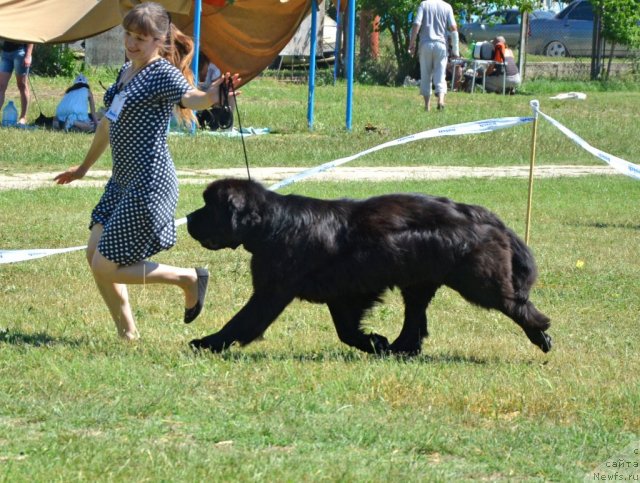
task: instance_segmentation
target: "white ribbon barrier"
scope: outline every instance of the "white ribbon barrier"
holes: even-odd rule
[[[592,146],[576,134],[554,119],[540,111],[537,101],[532,101],[531,106],[534,111],[538,113],[575,143],[588,152],[602,160],[621,173],[636,179],[640,180],[640,166],[604,152]]]
[[[14,250],[0,250],[0,264],[12,263],[35,259],[57,254],[80,250],[86,248],[86,246],[79,246],[75,247],[58,249],[36,249]]]
[[[320,173],[324,172],[368,154],[390,147],[425,139],[443,136],[450,136],[468,134],[477,134],[484,133],[528,123],[533,121],[533,118],[529,117],[522,118],[518,117],[510,117],[463,123],[425,131],[387,142],[373,147],[348,157],[338,159],[303,171],[297,174],[283,180],[269,187],[269,190],[275,191],[283,187]],[[186,223],[186,218],[176,219],[176,227]]]
[[[452,136],[468,134],[479,134],[516,126],[532,122],[534,118],[528,117],[510,117],[508,118],[502,118],[471,122],[447,126],[422,132],[387,142],[371,148],[351,156],[332,161],[301,172],[291,177],[272,185],[269,189],[274,191],[278,189],[316,174],[326,171],[335,167],[349,162],[363,156],[392,146],[396,146],[419,140],[444,136]]]

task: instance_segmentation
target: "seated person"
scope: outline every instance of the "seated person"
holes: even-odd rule
[[[80,74],[75,79],[73,85],[66,90],[64,95],[57,107],[54,122],[54,126],[57,121],[58,127],[66,131],[73,130],[84,132],[94,132],[98,121],[96,116],[94,99],[86,78],[84,75]]]
[[[516,63],[513,52],[507,45],[503,36],[496,36],[492,42],[494,46],[494,54],[493,61],[498,62],[505,63],[505,66],[499,65],[489,65],[486,72],[485,85],[485,91],[490,92],[503,93],[503,73],[502,69],[506,67],[506,72],[505,87],[506,93],[513,93],[517,87],[521,85],[521,78]]]

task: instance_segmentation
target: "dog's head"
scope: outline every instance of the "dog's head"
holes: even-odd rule
[[[240,245],[250,241],[251,234],[261,223],[266,200],[267,190],[259,184],[252,181],[236,179],[223,179],[211,183],[205,190],[203,194],[205,206],[193,212],[187,216],[187,227],[189,234],[207,249],[216,250],[224,248],[230,248],[234,249]]]

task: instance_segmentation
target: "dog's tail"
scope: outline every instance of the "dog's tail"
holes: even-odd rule
[[[537,268],[532,253],[525,243],[512,230],[507,229],[510,239],[512,255],[512,283],[514,290],[516,300],[523,303],[528,300],[530,290],[534,283],[537,277]]]
[[[468,216],[472,216],[475,223],[485,223],[491,225],[508,234],[509,241],[512,255],[512,284],[517,302],[524,303],[528,300],[530,290],[534,283],[537,277],[537,271],[534,259],[530,250],[526,244],[492,212],[480,207],[476,207],[469,212]]]
[[[524,321],[531,327],[543,330],[549,329],[550,323],[550,319],[536,308],[529,300],[529,293],[537,277],[537,268],[532,253],[525,243],[512,231],[508,229],[509,235],[511,240],[512,258],[512,284],[514,289],[516,305],[516,311],[519,312],[517,319]]]

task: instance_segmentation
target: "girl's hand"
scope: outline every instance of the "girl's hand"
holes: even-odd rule
[[[53,180],[58,184],[67,184],[84,177],[87,171],[87,169],[80,166],[70,168],[66,171],[56,176]]]
[[[229,95],[233,96],[237,96],[241,94],[241,92],[237,90],[241,81],[241,79],[237,73],[232,75],[228,72],[227,72],[214,81],[211,85],[207,91],[210,100],[212,105],[218,105],[222,103],[222,99],[220,97],[220,85],[224,83],[227,86],[231,80],[233,88],[229,90]]]

